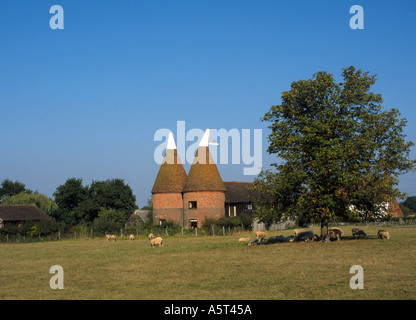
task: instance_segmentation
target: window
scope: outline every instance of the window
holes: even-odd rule
[[[197,228],[198,225],[197,222],[199,220],[195,219],[190,219],[189,222],[190,222],[190,226],[192,229]]]
[[[197,207],[197,201],[189,201],[188,204],[188,209],[196,209]]]
[[[237,215],[236,212],[236,206],[230,206],[229,205],[228,210],[229,217],[235,217]]]
[[[246,207],[247,210],[252,210],[252,204],[247,204]]]

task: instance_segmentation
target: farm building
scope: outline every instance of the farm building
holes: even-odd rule
[[[172,134],[169,135],[166,153],[152,189],[153,205],[153,222],[157,224],[167,221],[172,221],[186,227],[200,228],[205,218],[212,218],[217,219],[224,216],[237,216],[243,212],[251,213],[252,208],[251,193],[250,189],[251,183],[241,182],[224,182],[210,153],[208,145],[209,128],[201,141],[196,152],[194,160],[187,175],[178,155]]]
[[[49,216],[37,207],[34,205],[0,205],[0,228],[2,228],[8,224],[13,224],[18,225],[27,221],[38,221],[47,219]]]
[[[210,153],[208,143],[209,129],[207,129],[197,149],[194,160],[187,175],[178,153],[171,133],[169,134],[166,152],[152,189],[153,207],[153,223],[161,224],[167,221],[178,223],[185,227],[200,228],[206,218],[235,217],[244,213],[251,214],[253,207],[252,199],[254,195],[253,183],[247,182],[240,182],[236,181],[224,182]],[[382,204],[386,209],[386,213],[394,217],[404,216],[396,199]]]
[[[139,227],[143,224],[148,221],[149,210],[135,210],[134,213],[132,213],[128,219],[125,224],[125,227]]]

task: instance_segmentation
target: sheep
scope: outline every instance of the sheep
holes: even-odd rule
[[[266,236],[265,232],[259,231],[258,232],[257,230],[256,235],[257,240],[261,238],[266,238]]]
[[[294,229],[294,234],[296,237],[299,233],[299,230],[298,229]]]
[[[342,235],[344,234],[343,230],[339,228],[335,227],[334,227],[330,229],[328,229],[328,235],[330,231],[334,232],[335,236],[332,237],[334,237],[338,239],[336,240],[340,240]]]
[[[379,239],[382,239],[387,238],[385,239],[390,239],[390,236],[388,231],[384,230],[379,230],[377,235]]]
[[[244,238],[239,238],[239,242],[247,242],[251,241],[251,237],[248,237]]]
[[[311,230],[307,230],[309,231],[298,232],[293,241],[308,241],[313,239],[314,237],[314,232]]]
[[[132,234],[130,234],[129,239],[130,241],[134,241],[135,240],[135,236]]]
[[[111,235],[110,240],[116,241],[116,236],[115,235]]]
[[[328,236],[329,240],[335,240],[339,241],[340,240],[340,236],[338,232],[336,232],[336,230],[331,229],[329,230],[328,231]]]
[[[154,239],[154,234],[152,233],[151,232],[148,236],[149,241],[150,240]]]
[[[154,246],[158,245],[158,247],[163,247],[163,239],[160,237],[158,237],[150,240],[151,242],[151,247],[156,247]]]
[[[364,237],[366,236],[366,234],[363,230],[356,228],[354,228],[350,231],[352,231],[352,235],[353,237],[357,236]]]
[[[108,235],[107,233],[106,237],[106,241],[112,240],[111,239],[111,235]]]

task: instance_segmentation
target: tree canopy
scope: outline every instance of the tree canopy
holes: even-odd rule
[[[399,119],[400,113],[396,108],[384,110],[382,96],[371,91],[377,77],[352,66],[343,69],[341,82],[337,83],[332,75],[322,71],[313,75],[312,79],[292,82],[289,90],[281,93],[281,104],[272,106],[261,120],[270,122],[270,129],[268,153],[275,155],[280,161],[272,165],[277,169],[263,172],[255,179],[255,186],[259,192],[254,202],[256,209],[255,213],[262,221],[269,222],[279,220],[283,217],[294,217],[303,222],[320,221],[323,228],[321,232],[325,236],[329,220],[343,220],[364,217],[369,217],[382,213],[381,204],[394,198],[405,196],[397,188],[398,176],[414,169],[416,161],[409,158],[410,149],[414,144],[406,140],[403,130],[406,124],[406,119]]]
[[[33,192],[31,190],[27,189],[26,190],[26,185],[18,181],[14,181],[14,182],[9,179],[4,179],[6,180],[3,180],[1,185],[0,188],[0,203],[2,202],[2,198],[6,197],[8,198],[23,192],[29,193]]]
[[[137,210],[136,199],[130,187],[124,183],[123,179],[108,179],[105,181],[94,181],[88,186],[83,186],[82,179],[70,178],[62,185],[58,186],[54,194],[55,200],[59,208],[55,213],[56,219],[63,221],[67,224],[75,225],[85,223],[92,223],[99,215],[102,210],[107,209],[106,213],[116,211],[119,216],[126,221],[136,208]]]

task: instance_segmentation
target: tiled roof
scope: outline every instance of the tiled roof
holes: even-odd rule
[[[224,183],[222,180],[217,167],[209,151],[209,147],[201,146],[203,147],[198,147],[195,157],[194,161],[190,169],[185,185],[183,189],[184,192],[205,191],[226,191]]]
[[[48,218],[48,215],[34,205],[0,205],[0,218],[4,221],[15,221],[36,220],[43,220]]]
[[[226,189],[225,198],[225,202],[228,203],[246,203],[251,202],[253,201],[252,197],[253,197],[255,193],[253,187],[253,183],[249,182],[241,182],[232,181],[228,182],[224,182]]]
[[[152,193],[172,193],[181,192],[185,184],[187,176],[185,170],[177,153],[177,149],[168,149],[166,152],[162,165],[161,165],[153,187],[152,189]]]

